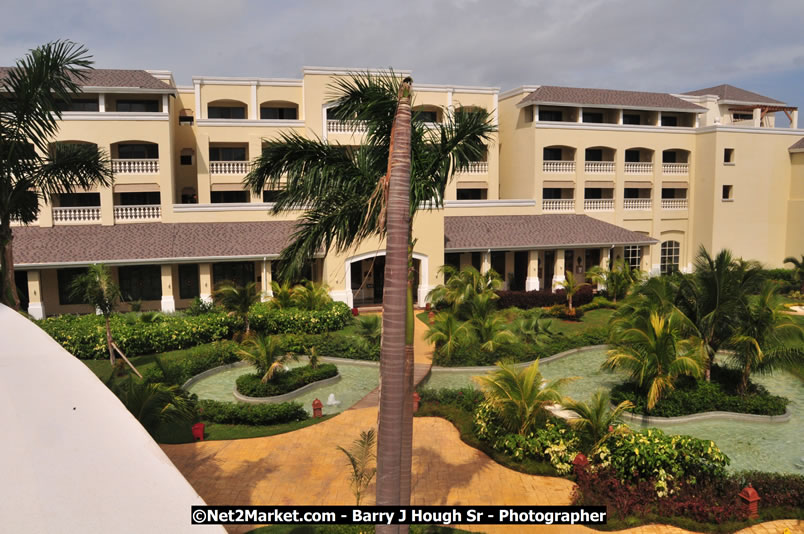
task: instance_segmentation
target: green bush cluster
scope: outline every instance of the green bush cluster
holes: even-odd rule
[[[581,305],[576,308],[586,312],[598,309],[618,309],[619,304],[612,301],[602,296],[595,296],[591,302]]]
[[[253,404],[222,402],[210,400],[200,400],[199,405],[199,413],[201,421],[224,424],[259,425],[270,425],[302,421],[309,418],[308,414],[300,403],[295,402],[259,404]]]
[[[570,321],[580,321],[584,314],[584,310],[579,307],[574,307],[571,311],[566,304],[556,304],[546,309],[546,315],[548,316]]]
[[[475,409],[485,398],[483,392],[471,387],[456,389],[422,389],[418,390],[421,403],[453,404],[468,412],[473,412]]]
[[[285,334],[280,337],[280,344],[283,350],[296,354],[308,354],[311,347],[315,348],[318,355],[370,361],[379,361],[380,355],[380,347],[366,342],[361,336],[339,332],[329,332],[321,334]]]
[[[244,395],[252,397],[265,397],[281,395],[293,391],[311,383],[333,377],[339,372],[334,364],[321,364],[315,368],[308,366],[297,367],[276,375],[270,380],[264,383],[261,380],[262,376],[255,374],[246,374],[237,378],[236,385],[238,392]]]
[[[216,367],[241,361],[236,353],[237,345],[233,342],[224,340],[211,344],[198,346],[188,350],[181,358],[159,359],[156,366],[148,368],[143,374],[144,380],[151,383],[156,383],[160,382],[180,386],[197,374]]]
[[[781,293],[785,293],[800,288],[800,284],[796,279],[795,271],[792,269],[777,268],[773,269],[764,269],[761,271],[761,275],[765,280],[770,280],[777,284]]]
[[[267,303],[258,303],[252,306],[249,313],[249,320],[252,328],[259,332],[272,334],[281,333],[304,333],[315,334],[343,329],[352,319],[351,309],[344,302],[331,302],[321,309],[315,310],[308,310],[294,307],[286,308],[278,308],[272,307]]]

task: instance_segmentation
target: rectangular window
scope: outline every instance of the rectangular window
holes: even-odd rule
[[[198,264],[181,264],[178,266],[179,284],[179,297],[182,299],[191,299],[200,295],[200,291],[199,268]]]
[[[662,162],[665,163],[676,163],[677,161],[677,153],[674,151],[664,151],[662,154]]]
[[[734,164],[735,162],[735,152],[733,148],[725,148],[724,151],[724,163],[727,164]]]
[[[159,265],[141,265],[137,266],[123,266],[118,268],[119,285],[123,301],[150,300],[160,300],[162,295],[161,292],[161,269]]]
[[[156,191],[154,192],[142,192],[120,193],[120,205],[128,206],[139,205],[160,205],[160,192]]]
[[[562,190],[559,188],[543,188],[543,199],[549,200],[554,199],[562,199],[561,194]]]
[[[680,243],[676,241],[666,241],[661,244],[660,269],[661,274],[669,274],[679,270],[680,247]]]
[[[582,121],[585,123],[603,123],[603,114],[599,112],[583,112],[582,117]]]
[[[437,117],[437,111],[415,111],[415,116],[416,120],[422,122],[428,122],[433,123],[438,122]]]
[[[584,188],[584,199],[603,199],[602,192],[603,190],[600,188]]]
[[[483,188],[474,188],[470,189],[457,189],[457,200],[487,200],[487,189]]]
[[[250,202],[250,197],[248,191],[211,191],[211,203],[246,203]]]
[[[678,126],[678,118],[675,116],[670,116],[662,115],[661,120],[661,126],[672,127]]]
[[[602,156],[603,158],[603,153],[602,149],[597,149],[589,148],[585,150],[585,161],[598,162],[603,161]]]
[[[539,109],[539,121],[563,121],[563,112],[558,110],[543,110]]]
[[[179,119],[179,124],[182,125],[193,125],[194,121],[194,117],[186,115],[187,116],[180,116]]]
[[[742,113],[734,113],[732,116],[734,122],[739,121],[748,121],[753,120],[753,116],[752,114]]]
[[[640,151],[638,150],[631,149],[625,151],[625,162],[640,162]]]
[[[75,279],[83,275],[87,272],[87,268],[69,268],[67,269],[57,269],[57,275],[59,304],[61,305],[84,304],[83,299],[72,296],[72,285]]]
[[[662,188],[662,199],[683,199],[687,198],[687,189],[683,188]]]
[[[58,195],[59,203],[59,207],[96,207],[100,206],[100,193],[64,193]]]
[[[62,101],[57,101],[57,110],[64,112],[99,112],[99,105],[98,100],[92,99],[72,99],[69,103]]]
[[[185,166],[192,165],[192,155],[180,155],[180,165]]]
[[[733,200],[733,186],[731,185],[723,185],[722,190],[722,200]]]
[[[208,106],[208,119],[246,119],[246,107],[212,106]]]
[[[116,104],[116,112],[159,112],[159,102],[156,100],[118,100]]]
[[[562,161],[562,148],[543,148],[543,157],[544,161]]]
[[[640,269],[642,256],[642,246],[624,246],[624,261],[628,264],[631,269],[636,270]]]
[[[263,190],[262,201],[266,203],[273,203],[277,201],[280,191],[278,190]]]
[[[231,282],[238,286],[242,286],[255,281],[254,266],[254,262],[228,262],[213,264],[213,283],[216,287],[223,282]]]
[[[245,147],[210,147],[209,150],[210,161],[245,161],[247,160]]]
[[[641,115],[639,114],[623,113],[623,124],[628,125],[641,125]]]
[[[260,120],[297,120],[297,108],[270,107],[260,107]]]
[[[139,143],[135,144],[127,143],[122,143],[118,145],[118,159],[157,159],[159,156],[157,144],[149,143]]]

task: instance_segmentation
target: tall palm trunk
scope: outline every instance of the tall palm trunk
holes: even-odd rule
[[[402,433],[404,406],[410,399],[405,398],[405,332],[408,277],[408,232],[410,224],[410,177],[411,165],[410,140],[411,136],[410,79],[406,78],[400,86],[399,101],[392,130],[392,149],[389,155],[390,163],[387,210],[387,227],[385,281],[383,300],[383,332],[381,352],[381,374],[377,466],[377,486],[376,505],[396,506],[400,505],[400,474],[402,454]],[[399,532],[399,525],[378,525],[375,532],[382,534]]]
[[[2,279],[0,279],[0,302],[4,303],[18,310],[20,309],[20,301],[17,293],[13,267],[12,234],[10,226],[10,221],[3,221],[0,225],[0,247],[3,251],[0,255],[0,270],[2,270]]]
[[[409,241],[407,262],[408,261],[406,305],[405,352],[405,375],[404,380],[405,398],[403,406],[402,445],[400,472],[400,505],[410,505],[412,480],[413,407],[414,377],[414,327],[413,292],[414,271],[413,259],[412,220],[408,230]],[[408,528],[403,526],[402,530]]]
[[[115,364],[115,360],[114,351],[112,346],[113,340],[111,332],[109,315],[105,315],[104,314],[107,345],[107,347],[110,357],[110,362],[113,367]]]

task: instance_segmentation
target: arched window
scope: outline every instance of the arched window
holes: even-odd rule
[[[660,270],[661,274],[669,274],[679,270],[680,246],[679,242],[670,240],[672,241],[666,241],[661,244],[660,265]]]
[[[280,101],[270,101],[260,104],[260,120],[298,120],[298,105],[292,102]]]
[[[247,107],[245,103],[234,100],[216,100],[208,104],[207,114],[207,118],[212,119],[246,119],[247,115]]]

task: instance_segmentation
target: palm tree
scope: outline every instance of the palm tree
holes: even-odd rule
[[[358,329],[361,336],[374,346],[380,346],[382,337],[382,317],[379,315],[367,315],[358,319]]]
[[[92,306],[103,315],[105,321],[106,339],[111,365],[115,366],[114,343],[110,326],[110,318],[114,311],[121,296],[119,287],[115,282],[108,267],[103,264],[93,264],[87,268],[87,272],[75,278],[71,284],[70,291],[72,297]]]
[[[250,333],[250,325],[248,315],[251,306],[260,300],[260,293],[255,282],[248,283],[244,286],[240,286],[230,282],[225,282],[217,288],[214,294],[215,300],[228,311],[238,316],[243,320],[246,334]]]
[[[0,302],[18,309],[19,303],[14,277],[11,220],[29,224],[37,220],[40,201],[48,202],[56,195],[84,189],[95,185],[108,186],[114,181],[108,158],[94,145],[51,143],[59,130],[58,121],[61,117],[60,102],[70,102],[74,95],[81,92],[81,83],[87,79],[87,72],[92,63],[86,48],[69,41],[55,41],[33,49],[0,79],[0,272]]]
[[[434,344],[436,355],[441,363],[448,363],[454,354],[472,338],[472,331],[469,327],[467,322],[462,322],[457,319],[454,314],[446,312],[441,312],[436,315],[425,336],[426,340]]]
[[[266,383],[283,371],[288,362],[293,361],[298,361],[298,355],[292,354],[283,350],[277,338],[273,336],[268,336],[258,335],[247,338],[243,344],[243,348],[237,350],[237,355],[243,360],[252,363],[255,367],[258,374],[262,375],[261,382]]]
[[[360,438],[354,441],[352,447],[348,450],[340,446],[336,447],[347,456],[352,472],[350,479],[353,493],[356,498],[356,505],[359,506],[363,495],[377,471],[376,467],[370,466],[376,459],[376,455],[374,451],[376,440],[376,432],[373,428],[366,431],[361,431]]]
[[[786,308],[777,293],[778,289],[772,282],[766,281],[757,299],[749,301],[735,333],[725,344],[733,350],[731,359],[742,371],[739,392],[744,395],[748,388],[749,377],[752,372],[769,373],[778,368],[785,367],[804,361],[804,346],[800,343],[804,337],[804,329],[785,313]]]
[[[482,274],[472,266],[467,266],[460,270],[448,265],[443,265],[440,270],[445,279],[445,283],[437,286],[428,293],[428,298],[433,302],[443,302],[452,307],[454,313],[463,319],[468,319],[473,315],[477,315],[477,300],[484,296],[486,300],[479,306],[489,306],[495,300],[499,298],[496,292],[502,285],[502,279],[492,268]],[[473,304],[476,309],[472,310]]]
[[[189,423],[195,419],[197,412],[196,403],[179,386],[139,381],[135,381],[132,376],[121,383],[115,382],[113,375],[106,384],[130,412],[152,436],[163,423]]]
[[[559,334],[551,330],[552,320],[543,318],[543,312],[539,309],[534,309],[529,313],[518,318],[513,325],[513,332],[524,342],[536,345],[542,345]]]
[[[666,391],[673,389],[675,379],[681,375],[689,375],[697,378],[701,376],[705,351],[701,339],[693,337],[684,338],[683,334],[686,318],[677,313],[662,314],[655,311],[648,310],[618,320],[617,328],[612,328],[611,341],[612,348],[608,352],[608,357],[603,367],[613,369],[624,369],[631,372],[630,380],[636,383],[647,396],[647,409],[651,410]]]
[[[329,294],[329,287],[325,284],[321,284],[309,281],[304,284],[299,284],[293,288],[292,301],[297,307],[308,310],[320,310],[333,301]]]
[[[800,285],[800,290],[804,293],[804,255],[802,255],[801,260],[794,257],[788,257],[783,260],[785,264],[789,263],[793,264],[795,279],[799,281]]]
[[[546,416],[545,408],[552,404],[560,403],[562,399],[559,388],[574,378],[559,379],[543,384],[544,380],[539,370],[538,361],[534,361],[531,365],[526,368],[518,369],[508,364],[501,362],[497,362],[498,369],[487,376],[477,377],[478,382],[484,387],[487,397],[499,412],[505,425],[508,429],[521,435],[525,435],[532,430],[537,423]]]
[[[565,280],[559,282],[559,286],[565,290],[568,302],[568,306],[570,314],[574,314],[573,301],[573,297],[581,287],[588,286],[590,285],[588,283],[581,281],[576,281],[575,277],[572,271],[567,271]]]
[[[632,287],[639,282],[642,276],[638,269],[632,269],[628,263],[621,259],[615,261],[610,269],[605,269],[599,266],[594,266],[587,270],[586,275],[591,281],[601,286],[605,286],[607,293],[615,304],[619,298],[624,298]]]
[[[575,428],[583,437],[588,446],[586,450],[587,454],[591,454],[612,435],[627,430],[627,427],[618,425],[620,415],[625,411],[632,409],[634,405],[629,401],[623,401],[613,408],[612,406],[609,392],[601,389],[594,393],[590,402],[580,402],[566,397],[562,402],[563,408],[575,412],[576,417],[570,419],[569,424]]]
[[[290,283],[286,281],[280,283],[276,281],[271,281],[272,297],[268,305],[273,308],[282,309],[291,307],[294,305],[293,294],[294,289]]]
[[[511,332],[505,319],[502,317],[494,315],[486,315],[486,316],[469,321],[477,338],[481,345],[481,349],[489,353],[493,353],[502,345],[516,342],[516,336]]]

